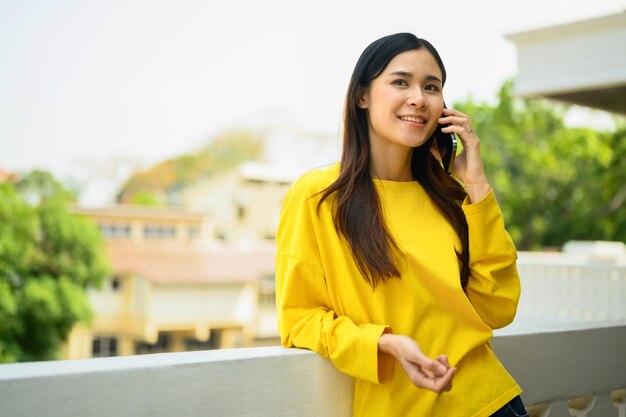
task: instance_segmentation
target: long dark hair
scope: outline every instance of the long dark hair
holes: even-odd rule
[[[348,242],[357,266],[366,281],[374,288],[382,281],[395,277],[400,278],[400,273],[396,265],[401,253],[386,227],[383,217],[380,202],[373,183],[370,171],[371,150],[369,136],[367,111],[357,105],[362,94],[381,73],[395,56],[403,52],[425,48],[431,53],[442,72],[442,84],[446,79],[446,71],[437,50],[427,41],[409,33],[399,33],[381,38],[369,45],[360,56],[352,75],[346,97],[344,115],[343,150],[338,179],[321,192],[318,209],[324,200],[335,194],[336,198],[333,204],[335,226]],[[460,184],[445,173],[441,165],[429,152],[429,148],[435,137],[431,137],[425,144],[413,150],[411,165],[413,179],[420,183],[445,218],[450,222],[460,239],[462,247],[457,256],[461,264],[461,285],[465,288],[469,275],[469,259],[468,226],[460,205],[467,194]]]

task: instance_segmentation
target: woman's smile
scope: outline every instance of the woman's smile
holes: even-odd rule
[[[427,120],[425,117],[417,115],[407,115],[403,116],[398,116],[398,118],[404,122],[405,122],[410,126],[421,128],[425,126],[427,122]]]

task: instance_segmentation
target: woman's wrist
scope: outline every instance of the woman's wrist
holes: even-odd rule
[[[471,204],[476,203],[484,199],[486,195],[490,192],[491,188],[490,184],[487,182],[477,184],[470,184],[472,185],[465,184],[465,188],[469,198]]]
[[[379,352],[389,354],[393,356],[392,352],[393,342],[394,335],[390,333],[384,332],[380,337],[378,341],[378,346]]]

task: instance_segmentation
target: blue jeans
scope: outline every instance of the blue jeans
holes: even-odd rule
[[[523,402],[519,395],[514,398],[493,414],[492,413],[491,417],[527,417],[529,415],[525,409]]]

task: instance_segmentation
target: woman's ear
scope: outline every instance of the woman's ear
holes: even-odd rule
[[[362,109],[367,109],[368,107],[368,90],[364,88],[359,88],[358,92],[357,93],[357,106]]]

